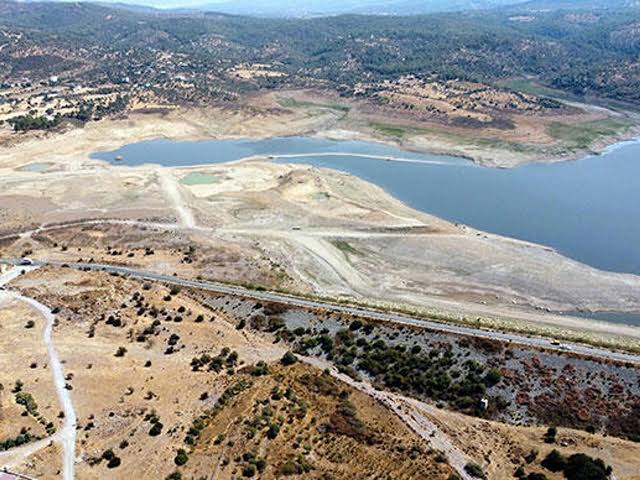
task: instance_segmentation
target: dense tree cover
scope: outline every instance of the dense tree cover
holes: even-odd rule
[[[548,85],[579,95],[589,94],[640,103],[640,68],[637,61],[640,56],[640,9],[625,10],[534,12],[528,10],[496,11],[404,17],[346,15],[326,18],[294,19],[252,18],[215,14],[175,15],[134,12],[87,4],[31,3],[27,5],[0,0],[0,28],[26,32],[22,41],[26,46],[47,45],[77,51],[79,46],[86,49],[87,57],[74,60],[93,63],[93,69],[83,73],[85,80],[120,82],[126,79],[133,85],[171,77],[161,69],[152,76],[149,68],[156,64],[159,51],[180,56],[176,69],[198,76],[196,87],[216,93],[211,77],[217,75],[216,81],[239,94],[247,88],[276,88],[282,86],[324,85],[339,89],[348,96],[358,82],[374,82],[409,74],[436,76],[441,79],[458,78],[492,82],[506,78],[532,75]],[[269,63],[288,73],[286,77],[258,79],[251,86],[224,75],[228,68],[243,62]],[[0,63],[15,69],[10,47],[0,53]],[[43,57],[48,69],[65,66],[66,62],[49,62]]]
[[[287,339],[295,346],[294,350],[299,354],[323,353],[336,364],[341,371],[355,377],[363,373],[386,389],[394,390],[412,394],[420,398],[426,397],[436,401],[446,402],[456,409],[473,414],[482,414],[481,400],[489,396],[488,390],[501,381],[501,374],[498,370],[488,369],[474,360],[457,358],[452,349],[446,347],[423,350],[420,346],[406,347],[402,345],[392,345],[373,335],[373,325],[357,322],[359,328],[342,329],[332,336],[327,332],[312,334],[302,328],[291,331],[282,329],[277,334]],[[495,397],[493,402],[498,409],[505,407],[504,399]]]
[[[62,117],[57,115],[51,119],[45,116],[34,116],[27,114],[29,115],[21,115],[8,119],[7,121],[13,128],[17,132],[33,130],[47,130],[56,127],[61,123]]]

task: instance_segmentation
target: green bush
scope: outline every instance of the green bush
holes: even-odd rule
[[[541,463],[544,468],[553,472],[559,472],[564,470],[567,464],[567,460],[558,450],[554,449],[543,459]]]
[[[23,405],[28,413],[33,416],[38,416],[38,407],[33,397],[30,393],[19,391],[15,396],[15,400],[18,405]]]
[[[267,432],[267,437],[270,439],[275,439],[279,433],[280,429],[279,425],[275,424],[271,424]]]
[[[542,473],[536,472],[532,472],[525,478],[528,480],[547,480],[547,476]]]
[[[584,454],[574,454],[568,458],[564,472],[565,476],[567,480],[605,480],[609,479],[612,472],[612,467],[608,466],[600,459],[596,459]]]
[[[471,462],[470,462],[465,465],[464,470],[471,476],[475,478],[486,479],[486,477],[482,469],[478,464]]]
[[[253,477],[256,473],[256,466],[253,464],[248,464],[243,468],[243,472],[242,473],[244,477]]]
[[[292,365],[296,363],[298,359],[297,359],[296,355],[291,352],[292,351],[287,351],[281,360],[281,363],[286,366]]]
[[[178,449],[177,453],[174,459],[174,463],[178,466],[182,466],[186,464],[187,463],[189,458],[186,451],[185,450],[181,448],[182,449]]]
[[[163,424],[158,421],[159,422],[154,423],[151,428],[149,432],[150,437],[151,436],[157,436],[161,433],[163,428]]]
[[[501,381],[502,377],[502,375],[499,370],[495,369],[491,369],[487,373],[484,378],[484,382],[486,386],[490,388],[496,385]]]

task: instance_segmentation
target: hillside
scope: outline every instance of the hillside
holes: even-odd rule
[[[231,99],[245,91],[289,87],[319,87],[337,90],[347,97],[357,95],[359,82],[375,83],[408,75],[445,80],[454,78],[490,83],[513,77],[533,76],[546,85],[578,95],[592,95],[636,103],[640,102],[637,59],[640,48],[637,36],[640,12],[633,10],[602,12],[588,16],[579,13],[547,12],[518,16],[513,11],[402,17],[379,16],[373,17],[349,16],[309,19],[266,19],[209,14],[201,15],[171,15],[128,11],[90,4],[18,3],[3,1],[0,5],[0,24],[4,36],[0,58],[5,83],[27,77],[33,81],[55,75],[69,81],[125,83],[162,90],[162,84],[179,77],[196,88],[192,96],[210,99]],[[239,65],[257,65],[269,70],[240,80],[228,72]],[[180,96],[173,88],[163,94]]]
[[[520,3],[524,0],[429,0],[425,1],[415,0],[362,0],[340,1],[297,1],[281,2],[265,0],[259,1],[241,0],[237,1],[224,1],[204,4],[195,8],[199,10],[245,15],[279,17],[292,17],[321,16],[345,14],[404,15],[429,14],[439,12],[474,10],[485,9]]]

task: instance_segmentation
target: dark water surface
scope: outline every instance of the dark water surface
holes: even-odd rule
[[[161,164],[167,166],[185,166],[227,162],[254,155],[301,155],[332,152],[333,156],[318,156],[275,158],[280,163],[303,163],[348,172],[380,186],[412,207],[454,222],[466,224],[481,230],[550,246],[564,255],[603,270],[640,274],[640,143],[632,142],[621,144],[599,156],[592,156],[576,161],[547,164],[532,164],[510,169],[482,168],[460,158],[409,152],[397,148],[374,143],[354,141],[338,141],[301,137],[285,137],[261,140],[230,140],[186,142],[155,140],[131,144],[114,151],[97,153],[92,156],[119,165]],[[397,162],[339,154],[345,153],[402,158],[433,163]],[[116,161],[115,156],[122,156],[122,161]]]

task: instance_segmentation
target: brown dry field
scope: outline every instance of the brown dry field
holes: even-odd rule
[[[67,376],[71,374],[72,396],[79,423],[77,454],[83,461],[77,466],[77,478],[129,478],[143,474],[148,478],[163,478],[170,473],[174,451],[183,443],[184,433],[192,421],[212,400],[200,400],[200,395],[206,391],[215,399],[229,381],[228,373],[191,372],[190,360],[205,351],[215,355],[225,346],[239,353],[239,365],[255,363],[257,359],[272,361],[282,357],[283,349],[246,331],[240,331],[220,316],[181,294],[175,295],[168,301],[163,298],[170,293],[168,288],[155,285],[145,291],[142,284],[103,274],[89,274],[68,270],[47,271],[42,270],[20,278],[14,285],[27,294],[50,306],[60,308],[54,340]],[[154,320],[149,313],[138,315],[138,308],[132,298],[134,291],[144,295],[144,305],[166,311],[173,320],[159,314],[157,318],[162,320],[142,342],[138,337]],[[124,463],[113,476],[104,463],[90,467],[91,458],[98,457],[107,449],[117,450]],[[143,419],[150,411],[156,411],[165,427],[161,437],[151,437],[148,433],[151,425]],[[42,478],[49,478],[35,458],[30,458],[25,465],[26,471]],[[179,335],[175,353],[167,353],[170,335]],[[34,396],[55,404],[55,392],[46,395],[42,393]],[[112,314],[122,324],[117,327],[106,324]],[[123,357],[114,356],[119,347],[127,348]],[[125,439],[129,443],[121,452],[119,447]],[[30,388],[29,377],[25,375],[25,389]],[[203,315],[203,321],[197,322],[198,315]],[[177,316],[184,317],[179,323],[175,321]]]
[[[369,478],[373,473],[391,478],[448,478],[450,469],[429,446],[380,403],[310,366],[281,367],[277,363],[287,348],[266,335],[237,329],[235,321],[202,305],[185,292],[170,292],[170,288],[98,272],[43,268],[18,278],[11,286],[49,306],[60,308],[53,338],[73,388],[71,394],[78,417],[77,479],[164,478],[177,468],[172,461],[179,447],[189,451],[189,462],[180,469],[186,478],[237,478],[249,462],[242,455],[249,452],[267,462],[261,478],[274,478],[285,469],[310,464],[313,470],[293,478]],[[486,465],[490,479],[508,479],[529,451],[538,450],[537,460],[526,467],[527,471],[540,471],[539,462],[553,447],[567,454],[582,452],[601,458],[613,466],[618,480],[637,480],[638,443],[560,428],[556,446],[543,443],[544,428],[517,427],[461,415],[429,406],[425,412],[469,458]],[[53,416],[58,410],[47,370],[30,369],[28,364],[42,352],[41,333],[42,320],[17,301],[0,308],[0,328],[12,332],[0,351],[7,352],[18,343],[23,356],[0,357],[3,366],[12,364],[11,375],[0,377],[5,385],[19,375],[47,415]],[[41,479],[57,478],[60,451],[51,446],[29,457],[15,468]],[[195,418],[212,409],[224,390],[244,380],[249,385],[209,418],[193,451],[183,441]],[[224,369],[220,373],[191,370],[191,358],[207,353],[214,357],[225,347],[238,353],[239,361],[233,374]],[[2,433],[16,431],[23,423],[9,397],[3,397]],[[111,448],[123,463],[112,470],[96,459]],[[151,423],[144,418],[153,412],[164,426],[160,436],[149,436]],[[261,360],[268,364],[268,374],[256,376],[250,368]],[[267,438],[268,425],[276,422],[281,426],[275,439]],[[20,335],[28,318],[37,323],[27,336]],[[180,335],[173,353],[167,353],[170,335]],[[113,355],[121,345],[128,349],[123,357]],[[561,478],[545,472],[551,480]],[[347,396],[351,406],[344,410]]]
[[[293,478],[379,478],[412,479],[416,478],[447,479],[452,471],[445,461],[438,462],[437,454],[396,417],[377,402],[309,366],[299,364],[292,367],[270,367],[269,375],[253,379],[253,385],[236,397],[214,417],[203,431],[185,471],[196,478],[214,470],[218,479],[238,478],[246,464],[240,458],[248,451],[266,460],[267,467],[259,478],[269,479],[281,477],[286,464],[296,463],[301,456],[314,470]],[[346,395],[356,414],[355,419],[343,416],[340,408]],[[280,424],[279,432],[273,440],[266,436],[269,424]],[[285,398],[287,390],[293,394]]]
[[[570,160],[583,157],[588,153],[600,152],[608,145],[623,140],[637,137],[639,131],[637,114],[621,113],[585,104],[565,103],[559,108],[540,108],[535,97],[497,91],[489,86],[451,82],[453,86],[441,85],[427,88],[403,85],[390,87],[380,95],[391,100],[382,104],[374,101],[353,101],[325,91],[305,90],[282,91],[260,95],[251,99],[250,103],[266,110],[278,105],[315,117],[332,112],[340,115],[338,120],[325,124],[322,129],[312,132],[320,136],[340,140],[370,140],[393,144],[414,151],[456,155],[468,158],[479,164],[492,167],[512,167],[530,162]],[[627,130],[597,139],[587,148],[574,149],[567,141],[549,134],[554,123],[573,126],[608,120],[626,120],[632,126]],[[424,110],[427,105],[439,107],[440,113],[430,113]],[[413,111],[404,107],[409,104],[419,107]],[[469,103],[476,104],[478,108],[470,108]],[[481,93],[471,94],[476,89],[481,89]],[[393,130],[404,133],[396,135]]]
[[[254,382],[252,387],[228,405],[204,432],[184,473],[198,477],[233,478],[233,464],[214,474],[220,456],[213,438],[224,431],[228,440],[235,439],[235,446],[224,445],[224,455],[231,458],[252,449],[268,460],[270,466],[261,478],[274,478],[276,469],[290,458],[297,458],[309,442],[314,443],[314,451],[306,459],[314,465],[313,479],[326,472],[343,479],[360,472],[366,459],[369,471],[387,472],[395,478],[447,478],[450,470],[446,463],[438,462],[425,444],[392,414],[374,401],[310,367],[299,365],[288,370],[272,365],[268,377],[256,377],[242,370],[260,361],[274,364],[285,352],[284,347],[246,330],[239,330],[218,312],[213,312],[180,292],[170,296],[168,287],[141,283],[106,274],[81,272],[63,269],[43,269],[20,277],[12,286],[50,306],[60,308],[53,338],[72,387],[71,394],[78,419],[76,478],[164,478],[176,468],[173,459],[194,419],[212,407],[224,389],[242,379]],[[244,425],[237,419],[249,418],[254,399],[269,396],[276,385],[284,391],[291,385],[299,398],[278,439],[271,444],[264,438],[264,430],[251,439],[244,439]],[[238,353],[237,373],[193,371],[190,365],[192,358],[205,353],[216,356],[224,347]],[[349,391],[357,416],[366,426],[339,423],[339,430],[319,434],[316,427],[334,416],[342,390]],[[50,469],[57,449],[47,448],[17,464],[16,469],[42,479],[57,478],[57,472]],[[33,314],[18,304],[0,312],[16,315],[15,325],[3,320],[2,328],[23,328],[23,320]],[[9,398],[2,423],[3,432],[13,431],[22,424]],[[41,378],[38,387],[25,371],[25,389],[33,392],[35,396],[55,403],[55,394],[40,391],[47,378]],[[123,461],[119,467],[110,470],[99,458],[109,448]],[[149,436],[151,424],[144,418],[153,412],[164,426],[161,435]],[[320,387],[301,384],[300,377],[305,374],[324,379]],[[138,336],[152,325],[154,306],[157,310],[158,325],[141,342]],[[175,352],[167,354],[168,337],[179,334]],[[41,343],[33,341],[29,348],[33,353],[42,348]],[[123,357],[114,356],[120,346],[127,348]],[[131,301],[136,292],[144,296],[140,301]],[[275,418],[286,414],[285,402]],[[118,326],[109,323],[111,316],[119,322]],[[306,409],[306,415],[300,416],[300,408]],[[139,305],[147,310],[141,315]],[[297,441],[305,446],[293,447]]]
[[[546,444],[543,438],[547,428],[514,426],[480,419],[441,409],[430,408],[430,416],[445,433],[466,453],[472,458],[490,460],[486,473],[492,478],[500,479],[511,478],[516,468],[523,464],[527,472],[542,472],[551,480],[562,480],[563,474],[555,474],[543,468],[540,463],[551,450],[556,449],[566,456],[576,453],[584,453],[595,458],[600,458],[613,467],[616,478],[620,480],[640,480],[638,461],[640,457],[640,444],[615,438],[568,429],[559,428],[555,444]],[[529,464],[524,458],[533,451],[538,452],[535,460]]]
[[[0,291],[0,363],[3,367],[0,372],[0,439],[17,437],[23,427],[28,429],[33,435],[42,437],[47,436],[44,427],[32,416],[21,416],[25,408],[15,403],[13,390],[17,381],[21,381],[24,385],[22,391],[32,395],[38,406],[39,413],[52,422],[59,426],[57,399],[48,365],[47,351],[42,341],[44,322],[40,315],[22,302],[3,299]],[[35,322],[32,328],[25,327],[29,321]]]

